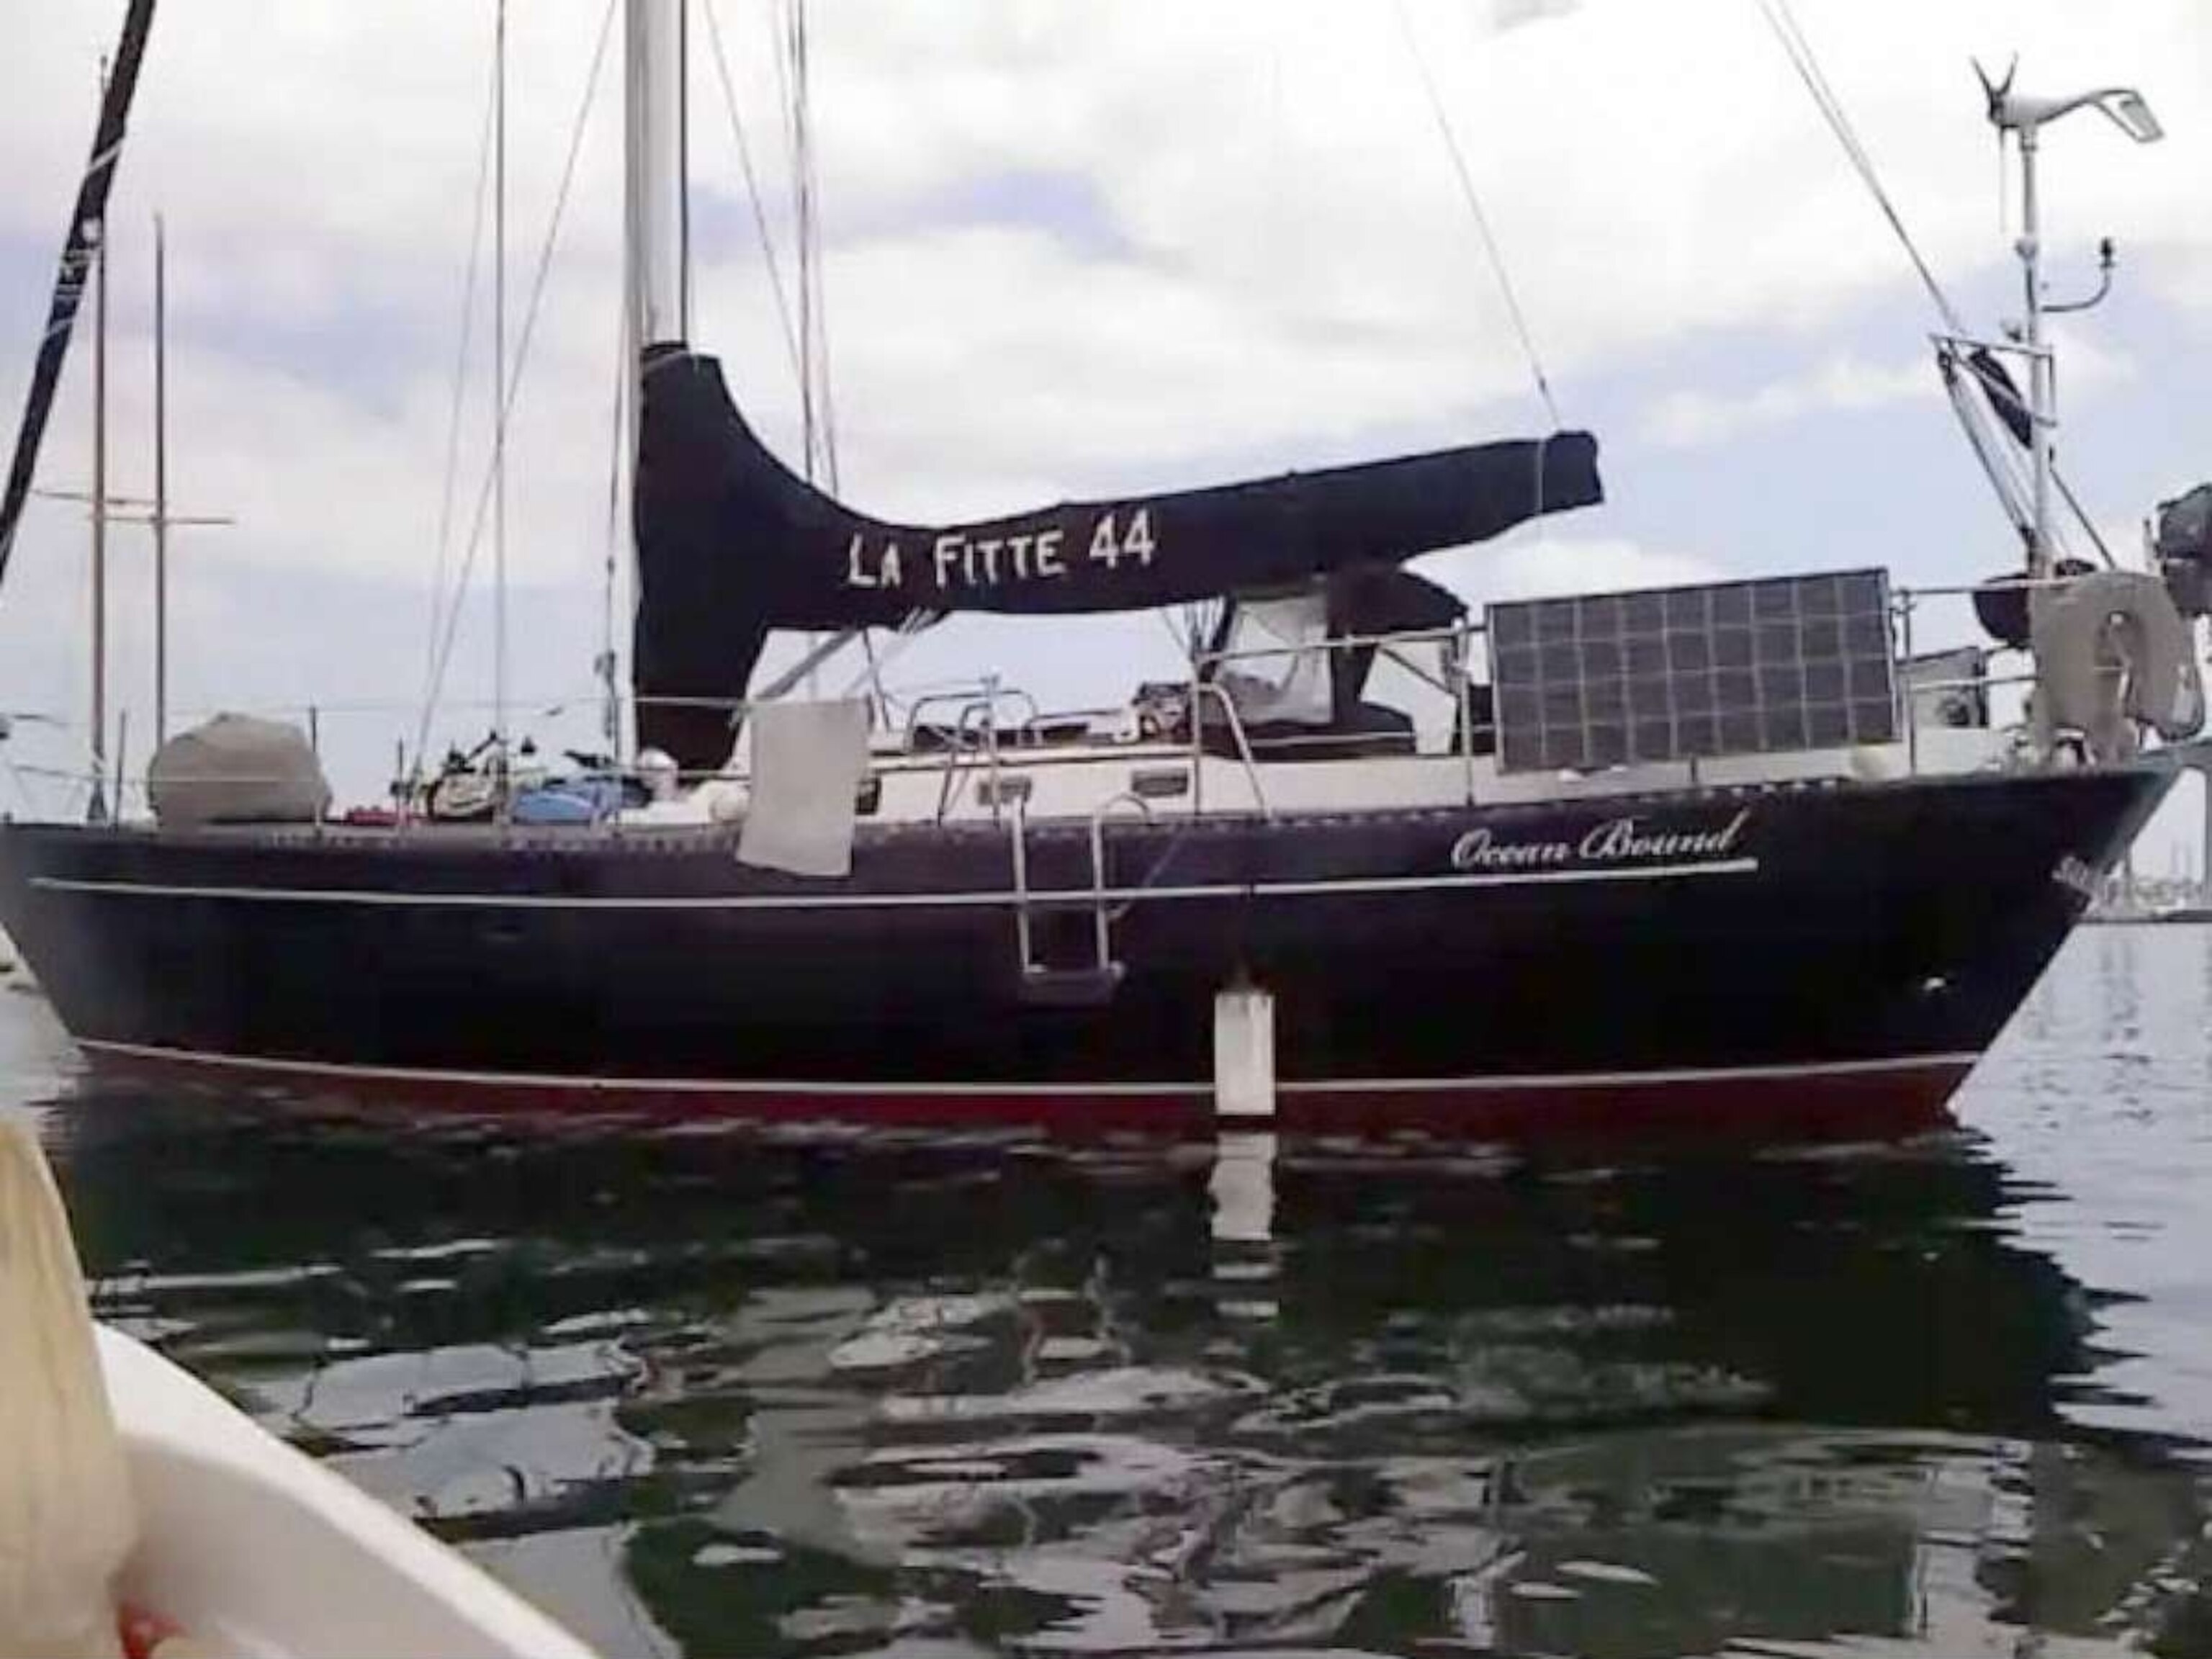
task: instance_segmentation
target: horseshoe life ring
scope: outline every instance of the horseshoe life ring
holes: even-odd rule
[[[2125,760],[2139,748],[2139,726],[2172,742],[2197,733],[2205,718],[2205,692],[2195,655],[2193,635],[2161,581],[2148,574],[2101,570],[2039,594],[2032,627],[2036,659],[2035,725],[2040,747],[2063,732],[2079,732],[2097,760]]]

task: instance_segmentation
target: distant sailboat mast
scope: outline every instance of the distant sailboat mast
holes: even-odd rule
[[[92,243],[94,299],[93,415],[90,500],[91,647],[90,730],[91,788],[86,811],[88,822],[104,822],[108,815],[105,791],[106,743],[106,547],[108,517],[106,419],[108,289],[107,229],[104,215]]]
[[[170,532],[174,530],[225,526],[234,522],[228,515],[178,513],[170,499],[167,401],[167,318],[165,218],[158,213],[154,217],[155,250],[153,303],[154,429],[153,434],[154,494],[142,517],[128,507],[119,516],[146,523],[152,530],[154,554],[154,647],[155,749],[158,750],[167,737],[169,641],[169,568]]]

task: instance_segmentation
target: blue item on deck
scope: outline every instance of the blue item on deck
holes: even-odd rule
[[[525,791],[514,796],[510,817],[514,823],[532,825],[592,824],[618,811],[623,803],[620,785],[610,779],[582,779]]]

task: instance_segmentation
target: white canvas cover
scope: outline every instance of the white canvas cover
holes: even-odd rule
[[[148,773],[149,794],[155,817],[163,825],[313,822],[326,811],[332,798],[329,785],[305,734],[297,726],[251,716],[224,714],[168,740],[155,752]]]
[[[741,862],[799,875],[842,878],[849,874],[858,789],[866,773],[869,707],[865,700],[770,702],[754,710],[749,720],[752,748],[752,780],[750,802],[737,854]]]

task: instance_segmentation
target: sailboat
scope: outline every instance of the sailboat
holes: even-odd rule
[[[1596,438],[1568,429],[1209,489],[1061,504],[981,521],[897,525],[853,509],[783,465],[750,428],[689,323],[678,9],[668,0],[628,0],[628,262],[636,360],[635,769],[654,799],[571,825],[329,823],[318,791],[247,777],[233,809],[204,769],[152,823],[0,825],[0,915],[83,1052],[100,1066],[481,1106],[648,1106],[888,1121],[990,1119],[1170,1127],[1206,1121],[1219,1101],[1322,1132],[1415,1122],[1459,1133],[1668,1123],[1902,1133],[1937,1121],[2174,780],[2203,715],[2195,640],[2212,538],[2176,526],[2150,569],[2087,569],[2063,559],[2051,501],[2053,393],[2033,224],[2022,244],[2029,307],[2019,339],[1947,341],[1942,366],[1994,477],[2033,477],[2015,506],[2024,567],[1975,596],[1996,636],[1934,678],[1912,652],[1911,597],[1875,568],[1468,608],[1406,563],[1602,501]],[[969,611],[1051,618],[1220,600],[1182,684],[1147,687],[1113,718],[1054,715],[992,678],[891,728],[860,701],[799,698],[800,674],[754,684],[771,635],[855,636]],[[1989,106],[2030,173],[2043,128],[2077,107],[2149,119],[2135,94],[2033,100],[2006,88]],[[1452,716],[1441,742],[1369,693],[1386,660],[1432,684]],[[2005,661],[2027,683],[2026,719],[1998,722]],[[1233,1054],[1264,1057],[1265,1086],[1229,1087]],[[290,781],[305,745],[253,750]]]

